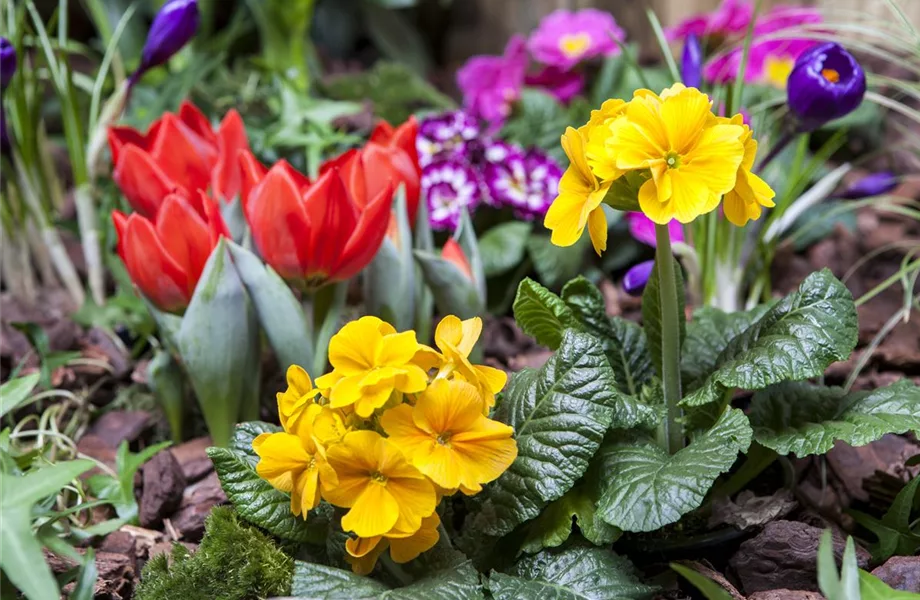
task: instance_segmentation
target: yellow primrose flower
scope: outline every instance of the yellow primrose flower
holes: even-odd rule
[[[436,493],[433,485],[424,475],[406,461],[397,445],[374,431],[363,430],[346,433],[341,442],[330,447],[326,453],[329,464],[336,472],[337,482],[333,485],[323,485],[323,497],[332,504],[350,509],[341,520],[343,529],[365,538],[382,535],[395,528],[401,531],[417,531],[423,520],[434,512],[436,505]]]
[[[320,481],[327,485],[335,485],[337,481],[335,472],[330,469],[323,455],[323,449],[316,442],[312,435],[312,422],[321,409],[320,405],[310,404],[299,418],[297,434],[291,432],[263,433],[254,439],[253,448],[260,458],[256,468],[256,473],[277,489],[291,494],[291,509],[293,514],[307,516],[307,512],[317,506],[320,500]]]
[[[495,396],[504,386],[507,381],[507,374],[502,370],[483,365],[474,365],[470,362],[469,357],[482,332],[482,318],[476,317],[462,321],[454,315],[449,315],[441,320],[435,331],[435,342],[441,354],[426,346],[422,346],[422,351],[417,355],[416,362],[422,364],[423,368],[439,368],[439,378],[456,373],[468,382],[478,387],[483,399],[483,413],[487,415],[489,410],[495,403]]]
[[[482,490],[481,484],[493,481],[507,469],[517,456],[517,448],[511,427],[484,417],[481,410],[482,401],[476,388],[464,381],[440,379],[433,382],[413,406],[402,404],[386,411],[379,421],[392,442],[396,444],[411,463],[440,487],[447,489],[459,489],[470,496]]]
[[[280,422],[285,430],[296,435],[299,423],[307,408],[313,404],[318,391],[313,385],[309,376],[303,368],[297,365],[291,365],[286,372],[288,387],[285,391],[276,394]]]
[[[345,325],[330,341],[329,359],[334,371],[316,379],[317,387],[327,390],[331,408],[340,408],[353,405],[358,416],[366,418],[387,402],[393,392],[414,393],[422,391],[427,386],[427,373],[412,361],[420,347],[413,330],[398,334],[391,325],[375,317],[366,316]]]
[[[673,219],[686,223],[716,208],[722,196],[734,187],[737,171],[743,157],[744,149],[741,139],[744,130],[738,125],[720,123],[711,111],[712,100],[699,90],[676,84],[659,96],[647,90],[639,90],[626,109],[626,118],[612,123],[613,134],[607,146],[616,156],[617,167],[624,170],[649,169],[652,177],[639,190],[639,207],[655,223],[666,224]]]
[[[725,216],[730,222],[737,226],[744,226],[748,220],[757,220],[762,214],[762,207],[775,207],[773,199],[775,193],[765,181],[751,171],[754,165],[758,145],[749,126],[744,125],[742,115],[735,115],[729,122],[733,124],[742,126],[744,133],[741,138],[744,149],[743,159],[737,171],[734,188],[724,196],[723,208]]]
[[[393,530],[385,535],[368,538],[351,538],[346,541],[347,561],[352,567],[353,572],[360,575],[366,575],[371,572],[379,556],[389,547],[390,555],[394,562],[402,564],[411,561],[424,552],[432,548],[440,538],[438,528],[441,522],[436,511],[430,516],[423,519],[421,526],[416,532],[404,532]]]
[[[327,405],[322,406],[313,423],[313,436],[322,446],[327,447],[340,441],[353,428],[348,424],[353,420],[351,415],[345,415],[341,409],[334,409]]]
[[[607,141],[611,135],[611,125],[617,120],[623,118],[627,103],[621,99],[609,99],[604,101],[599,110],[592,110],[589,122],[578,130],[586,141],[585,152],[588,164],[594,175],[604,182],[612,182],[622,175],[624,171],[617,167],[615,155],[607,150]]]
[[[585,152],[585,140],[582,133],[569,126],[560,140],[570,163],[560,181],[558,194],[548,210],[543,225],[552,231],[551,238],[552,243],[558,246],[572,246],[581,236],[587,224],[594,250],[599,254],[606,249],[607,223],[601,204],[610,186],[610,181],[601,185],[589,167]]]

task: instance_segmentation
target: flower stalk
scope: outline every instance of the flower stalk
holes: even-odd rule
[[[675,274],[676,267],[672,252],[669,228],[665,225],[657,224],[655,228],[656,232],[656,260],[658,267],[662,338],[662,382],[667,415],[663,422],[662,441],[666,441],[668,450],[672,455],[683,447],[684,437],[680,422],[681,412],[679,405],[681,399],[680,362],[680,334],[679,305]]]

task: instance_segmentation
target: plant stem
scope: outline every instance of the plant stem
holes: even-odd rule
[[[681,415],[680,401],[682,396],[679,365],[680,359],[680,329],[678,291],[676,286],[675,263],[671,248],[669,229],[667,225],[656,224],[656,239],[657,243],[656,262],[658,269],[661,315],[662,345],[662,382],[667,414],[664,426],[669,451],[672,455],[683,447],[684,437],[679,419]]]
[[[348,285],[347,280],[326,285],[315,292],[313,296],[313,329],[315,337],[313,368],[314,377],[319,377],[324,373],[327,361],[327,352],[331,338],[336,330],[341,312],[345,304]]]

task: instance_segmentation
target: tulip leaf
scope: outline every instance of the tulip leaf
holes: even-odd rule
[[[260,366],[260,341],[257,318],[237,270],[233,268],[227,240],[221,239],[209,258],[181,324],[176,340],[180,354],[214,443],[219,446],[227,446],[241,410],[250,413],[258,410],[258,390]]]
[[[792,453],[800,457],[813,454],[823,454],[830,450],[836,441],[843,441],[853,446],[861,446],[876,440],[889,433],[901,434],[911,430],[920,430],[920,388],[908,380],[901,380],[889,386],[869,391],[845,392],[842,388],[817,386],[801,382],[789,382],[771,386],[755,394],[752,402],[750,416],[755,438],[758,442],[782,455]]]
[[[590,244],[589,236],[584,235],[571,246],[562,247],[552,244],[550,236],[534,233],[527,242],[527,249],[533,263],[533,267],[542,283],[550,287],[557,287],[580,273],[582,269],[586,252]],[[556,136],[558,142],[558,132]]]
[[[395,239],[385,237],[382,244],[374,258],[364,271],[364,297],[368,314],[378,317],[391,324],[399,331],[412,329],[415,316],[415,276],[416,266],[413,259],[412,232],[408,219],[404,185],[400,185],[395,198],[394,207],[397,227]]]
[[[560,552],[545,551],[535,556],[524,558],[513,567],[508,574],[492,571],[489,577],[489,589],[494,600],[516,600],[522,598],[569,600],[603,599],[608,600],[642,600],[650,598],[657,592],[657,588],[643,584],[636,575],[635,569],[629,560],[605,549],[586,547],[573,547]]]
[[[848,359],[857,342],[857,315],[851,292],[825,268],[808,276],[796,291],[779,301],[749,327],[730,341],[718,357],[715,370],[711,372],[699,388],[683,399],[682,404],[689,406],[699,406],[719,400],[727,389],[759,390],[784,381],[797,381],[820,376],[832,362]]]
[[[281,277],[270,267],[266,265],[250,251],[235,243],[228,242],[228,247],[238,274],[247,293],[252,302],[261,327],[278,358],[279,365],[284,372],[291,364],[311,368],[314,351],[310,326],[301,304]]]
[[[233,448],[210,447],[206,452],[213,463],[223,490],[241,517],[280,538],[304,543],[312,538],[307,524],[307,520],[292,513],[290,496],[274,488],[265,480],[259,477],[255,470],[255,463],[246,452]]]
[[[480,315],[484,309],[482,300],[474,282],[462,272],[459,268],[449,261],[432,253],[421,250],[414,250],[414,256],[421,269],[424,279],[432,293],[438,311],[443,314],[452,314],[464,319]]]
[[[648,347],[648,341],[644,330],[636,323],[620,318],[607,315],[603,296],[598,288],[583,277],[578,277],[564,286],[562,296],[565,303],[572,311],[585,330],[601,341],[608,359],[614,371],[619,391],[637,397],[642,387],[652,380],[655,374]]]
[[[476,600],[484,598],[478,574],[468,561],[454,567],[435,572],[405,587],[393,588],[366,576],[358,575],[346,570],[318,564],[296,561],[291,591],[292,599],[299,600],[414,600],[421,598],[428,600]]]
[[[751,426],[741,410],[728,408],[722,415],[713,428],[697,437],[687,446],[671,456],[651,439],[630,437],[607,444],[599,451],[600,468],[605,477],[605,488],[598,505],[598,512],[607,522],[625,531],[638,532],[653,531],[677,521],[685,514],[699,507],[712,484],[719,475],[731,468],[739,452],[746,451],[750,444],[752,435]]]
[[[662,334],[660,284],[658,261],[656,261],[642,296],[642,317],[644,329],[647,337],[651,359],[659,375],[662,373]],[[678,300],[678,310],[680,343],[682,347],[686,331],[685,302],[685,292],[683,278],[680,266],[676,261],[672,261]]]
[[[519,456],[503,475],[492,484],[482,509],[469,529],[492,536],[504,536],[520,524],[538,516],[547,504],[562,497],[586,471],[606,432],[610,427],[630,428],[647,419],[650,409],[617,390],[614,376],[599,342],[587,334],[569,330],[564,335],[558,351],[538,370],[526,369],[513,375],[494,418],[514,427]]]
[[[566,305],[560,297],[530,278],[526,278],[520,283],[513,307],[515,320],[524,332],[532,337],[540,344],[554,350],[558,349],[566,330],[570,328],[580,330],[582,327],[573,310]]]
[[[482,257],[485,277],[490,277],[502,275],[510,271],[524,259],[528,240],[533,228],[531,223],[520,221],[511,221],[491,228],[480,237],[479,246]]]
[[[467,258],[482,307],[486,306],[486,282],[483,263],[476,232],[469,211],[464,209],[461,214],[458,227],[454,235],[455,239]]]

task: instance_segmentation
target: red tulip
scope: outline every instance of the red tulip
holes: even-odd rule
[[[128,215],[116,210],[112,215],[118,238],[117,250],[133,282],[154,305],[163,311],[178,312],[188,306],[208,258],[221,236],[230,237],[216,203],[199,191],[200,210],[178,194],[169,194],[163,200],[156,215],[152,220],[138,213]]]
[[[451,237],[447,241],[443,246],[441,254],[443,259],[451,263],[455,266],[471,281],[473,281],[473,276],[470,264],[466,256],[459,243]]]
[[[285,161],[280,161],[267,171],[247,153],[240,158],[243,165],[244,212],[249,223],[254,243],[263,259],[283,277],[300,283],[306,288],[313,289],[332,281],[346,280],[354,276],[368,264],[377,252],[386,234],[394,188],[389,185],[378,191],[365,203],[359,203],[354,193],[347,186],[338,168],[328,168],[315,183],[296,171]]]
[[[109,131],[109,143],[114,165],[113,178],[134,209],[150,219],[156,215],[164,198],[172,192],[193,200],[199,190],[211,192],[212,196],[229,202],[240,190],[239,152],[248,149],[246,132],[239,114],[234,110],[229,111],[215,133],[208,119],[193,105],[185,100],[177,114],[166,113],[143,134],[129,127],[112,127]]]

